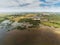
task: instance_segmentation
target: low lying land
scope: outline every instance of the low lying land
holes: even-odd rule
[[[0,16],[0,32],[2,35],[7,34],[4,36],[3,45],[60,45],[60,14],[58,13],[51,13],[43,12],[45,13],[42,12],[40,13],[23,13],[19,14],[9,15]]]

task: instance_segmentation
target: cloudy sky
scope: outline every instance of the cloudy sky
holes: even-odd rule
[[[0,0],[0,12],[26,12],[24,11],[29,12],[60,12],[60,0]]]

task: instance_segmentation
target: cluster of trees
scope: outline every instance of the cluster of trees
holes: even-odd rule
[[[21,23],[25,23],[23,22],[28,23],[27,22],[31,25],[32,23],[32,26],[27,27],[29,28],[38,27],[40,23],[40,20],[34,20],[30,18],[23,18],[25,19],[21,19],[17,22]],[[23,28],[18,26],[17,28],[20,29],[18,28],[23,29],[27,28],[26,27],[25,25]],[[29,24],[27,24],[27,25],[28,25]]]

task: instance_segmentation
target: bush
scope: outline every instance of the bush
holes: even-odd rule
[[[24,27],[18,26],[17,29],[20,30],[26,29],[26,27]]]
[[[34,26],[31,27],[34,27],[39,26],[40,22],[40,20],[34,20],[30,18],[25,18],[18,21],[19,22],[28,22]]]

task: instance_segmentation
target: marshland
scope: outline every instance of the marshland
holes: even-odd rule
[[[38,13],[26,13],[14,14],[6,15],[8,14],[2,15],[0,15],[0,45],[60,45],[60,14],[58,13],[54,13],[50,12],[52,13],[46,12],[40,12]]]

